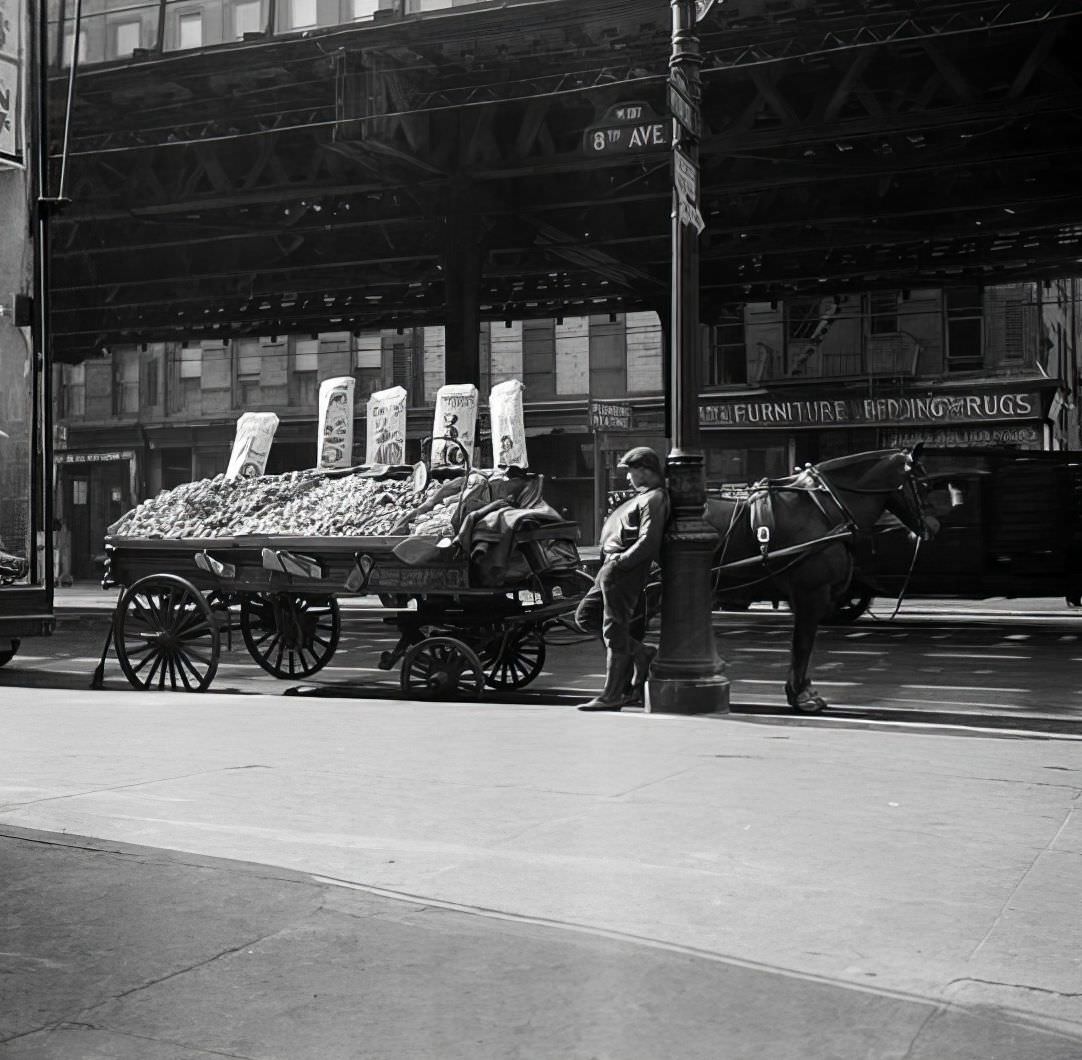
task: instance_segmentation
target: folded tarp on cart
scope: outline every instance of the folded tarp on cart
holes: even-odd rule
[[[579,534],[577,525],[566,520],[546,502],[540,501],[528,508],[513,507],[505,500],[498,500],[466,516],[455,542],[470,561],[471,583],[481,587],[494,587],[524,583],[533,575],[555,570],[572,569],[580,565],[576,542]]]

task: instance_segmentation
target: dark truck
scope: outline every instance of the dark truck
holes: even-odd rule
[[[913,565],[913,540],[903,532],[888,532],[857,546],[857,567],[847,599],[840,606],[834,620],[851,620],[863,612],[877,595],[971,599],[1044,596],[1059,597],[1078,607],[1082,593],[1082,451],[1026,451],[1002,448],[925,448],[920,459],[927,476],[926,502],[941,524],[934,540],[922,545]]]

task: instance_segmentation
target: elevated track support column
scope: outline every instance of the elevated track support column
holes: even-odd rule
[[[456,181],[449,195],[444,235],[443,260],[446,306],[445,333],[445,370],[447,383],[470,383],[480,386],[480,303],[482,264],[481,235],[476,218],[476,203],[471,202],[470,185]]]
[[[662,551],[662,604],[660,649],[648,683],[647,712],[678,714],[727,713],[729,709],[729,684],[713,638],[711,566],[718,538],[703,517],[706,497],[704,455],[699,439],[698,402],[701,359],[699,328],[699,173],[698,150],[701,118],[700,49],[696,30],[696,0],[672,0],[672,52],[670,60],[669,99],[673,114],[672,301],[670,359],[672,449],[667,460],[667,483],[673,510]]]

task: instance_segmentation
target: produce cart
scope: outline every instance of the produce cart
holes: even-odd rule
[[[389,670],[401,664],[401,688],[410,699],[477,698],[486,685],[501,689],[520,689],[541,673],[545,660],[545,629],[570,614],[592,581],[578,565],[577,526],[562,519],[540,499],[541,477],[523,475],[510,485],[489,480],[482,491],[467,485],[468,477],[446,484],[438,492],[452,496],[454,537],[419,534],[330,535],[244,534],[226,536],[154,539],[113,534],[106,538],[107,586],[122,586],[110,634],[122,672],[135,688],[204,692],[213,682],[225,636],[229,648],[237,629],[250,656],[267,672],[282,679],[308,678],[330,663],[338,647],[341,624],[338,597],[375,595],[395,610],[386,620],[399,630],[398,644],[380,655],[379,666]],[[416,526],[433,504],[432,496],[411,513]],[[109,641],[93,683],[100,688]],[[403,476],[389,468],[381,482]],[[473,508],[462,501],[475,493]],[[403,516],[396,530],[412,521]]]

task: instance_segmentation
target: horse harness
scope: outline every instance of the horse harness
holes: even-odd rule
[[[861,535],[871,537],[874,532],[860,527],[855,517],[838,492],[814,465],[807,465],[799,475],[790,480],[762,480],[754,485],[749,497],[735,504],[728,528],[724,534],[719,566],[714,569],[719,581],[723,572],[759,565],[766,571],[764,575],[734,588],[742,588],[769,578],[773,579],[799,563],[815,549],[840,541],[850,542]],[[840,518],[827,534],[807,541],[773,550],[771,546],[776,526],[774,514],[774,498],[781,492],[802,493],[813,502],[829,525]],[[759,547],[759,556],[724,563],[725,551],[738,519],[745,509],[748,513],[750,527]],[[858,493],[880,493],[885,491],[846,486],[843,490]],[[796,484],[803,476],[811,479],[813,485],[805,486]],[[836,510],[834,515],[828,512],[825,500],[833,504]],[[772,566],[772,560],[790,560],[780,567]],[[904,490],[905,482],[896,487]]]

